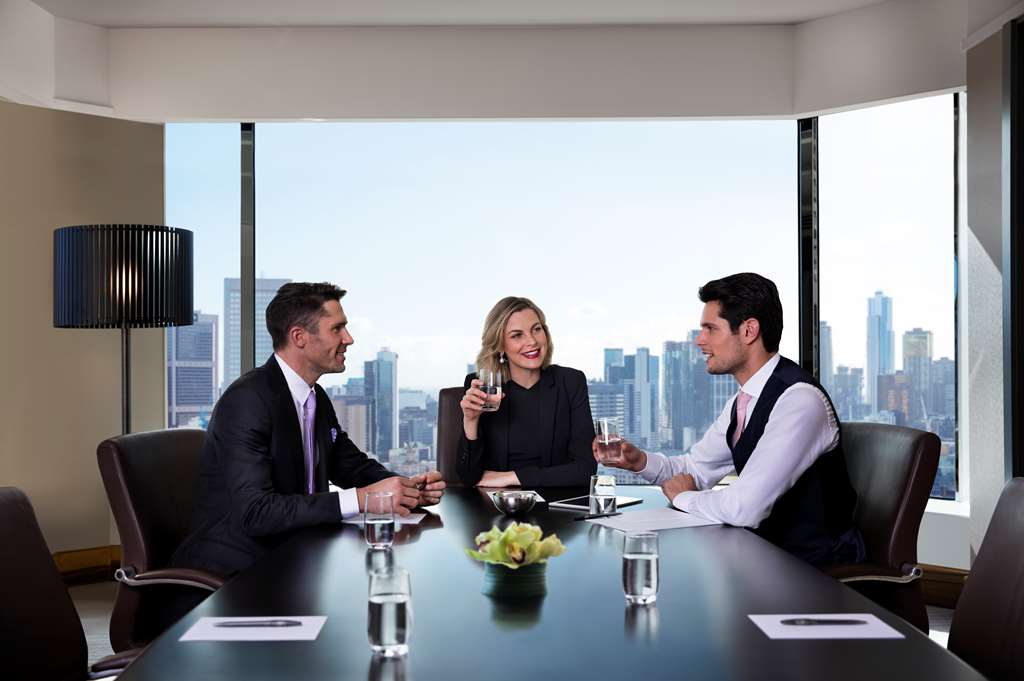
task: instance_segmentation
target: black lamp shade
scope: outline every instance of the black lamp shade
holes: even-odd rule
[[[191,324],[193,320],[193,233],[188,230],[164,226],[112,224],[61,227],[54,232],[54,326],[80,328],[164,327]]]

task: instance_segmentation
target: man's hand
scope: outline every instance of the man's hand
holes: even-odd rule
[[[514,471],[495,471],[485,470],[481,478],[476,485],[478,487],[503,487],[516,486],[521,485],[518,477]]]
[[[420,491],[420,506],[427,506],[439,503],[443,495],[443,491],[446,487],[446,483],[442,479],[441,474],[436,470],[414,476],[410,480],[414,482]]]
[[[661,485],[662,491],[670,502],[681,492],[690,491],[697,491],[697,487],[694,480],[693,476],[689,474],[681,474],[664,481]]]
[[[647,462],[647,454],[624,439],[621,442],[621,448],[622,458],[618,463],[613,463],[602,461],[599,454],[598,441],[596,436],[592,442],[592,452],[596,461],[606,466],[619,468],[636,472],[643,470],[646,466]]]
[[[397,515],[406,516],[410,513],[409,509],[414,508],[420,503],[421,493],[417,483],[412,479],[399,476],[389,477],[365,487],[357,488],[357,497],[360,511],[365,511],[365,501],[367,492],[392,492],[394,501],[394,510]]]

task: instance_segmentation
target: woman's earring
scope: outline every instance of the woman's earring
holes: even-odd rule
[[[499,356],[499,363],[503,365],[506,361],[504,352],[501,352]]]

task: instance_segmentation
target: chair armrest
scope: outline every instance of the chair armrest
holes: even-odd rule
[[[867,581],[898,583],[910,583],[920,578],[923,574],[923,570],[918,565],[904,564],[898,569],[890,566],[872,563],[859,563],[861,564],[831,566],[825,570],[828,574],[843,583]]]
[[[89,667],[89,679],[99,679],[112,676],[119,674],[143,652],[144,648],[132,648],[103,658]]]
[[[154,584],[173,584],[193,587],[211,591],[215,591],[225,584],[225,579],[219,575],[201,570],[181,568],[168,568],[151,570],[138,574],[132,566],[120,568],[115,572],[115,580],[130,586],[144,586]]]

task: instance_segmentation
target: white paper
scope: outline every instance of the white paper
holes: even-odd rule
[[[771,639],[901,639],[905,636],[873,615],[864,613],[813,614],[800,613],[790,614],[749,615],[748,617]],[[864,621],[866,624],[848,625],[792,625],[782,624],[782,620],[799,618],[821,620],[835,619]]]
[[[588,522],[626,532],[656,531],[666,529],[715,525],[721,524],[698,515],[680,511],[672,508],[662,507],[663,508],[626,511],[621,515],[587,520]]]
[[[396,514],[395,519],[398,525],[413,525],[418,524],[429,514],[425,513],[411,513],[407,516],[400,516]],[[353,524],[361,526],[364,524],[364,515],[361,514],[345,519],[341,522],[348,524]]]
[[[258,617],[202,617],[180,637],[179,641],[282,641],[315,640],[326,621],[326,616],[262,616]],[[236,627],[227,628],[216,626],[218,622],[268,621],[269,620],[287,620],[300,622],[300,626]]]

